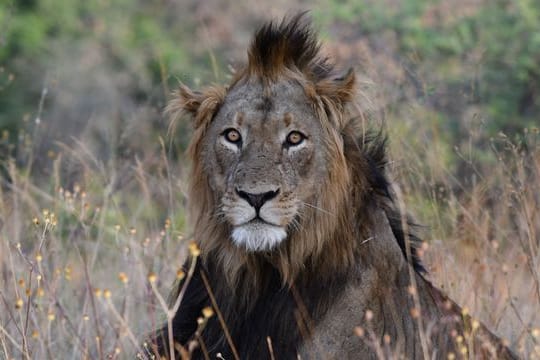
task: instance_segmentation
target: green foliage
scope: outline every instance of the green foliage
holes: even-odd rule
[[[112,2],[92,0],[81,2],[67,2],[60,0],[44,0],[40,1],[26,1],[0,4],[0,72],[0,129],[8,129],[12,135],[20,130],[22,117],[35,113],[40,97],[41,90],[57,63],[65,61],[64,54],[58,51],[73,52],[78,43],[84,47],[97,46],[114,72],[129,74],[135,102],[148,99],[153,90],[165,81],[169,85],[176,85],[176,78],[169,74],[184,75],[201,68],[206,64],[189,57],[185,47],[189,40],[185,29],[189,27],[189,19],[184,19],[181,27],[173,21],[173,14],[168,14],[165,8],[154,2],[142,2],[136,6],[128,0]],[[157,99],[153,94],[153,102],[163,103],[166,95],[160,93]]]
[[[457,80],[466,91],[469,84],[475,84],[475,89],[471,96],[475,105],[480,105],[489,117],[488,131],[493,135],[500,131],[512,133],[521,132],[522,128],[536,124],[540,106],[540,2],[531,0],[511,1],[507,0],[487,1],[471,7],[469,3],[417,0],[400,2],[396,1],[380,1],[350,2],[331,0],[317,16],[323,22],[339,20],[355,27],[359,35],[374,39],[384,32],[392,32],[398,40],[396,54],[404,64],[417,71],[425,67],[427,75],[423,80],[429,86],[436,82],[439,87],[453,87]],[[466,65],[472,57],[477,71],[471,71]],[[461,68],[455,68],[456,63],[461,64]]]
[[[326,25],[341,22],[355,28],[357,38],[378,39],[382,33],[393,33],[397,41],[394,55],[414,73],[421,72],[424,90],[435,87],[470,92],[471,102],[481,106],[488,118],[488,129],[491,135],[500,131],[515,132],[534,123],[536,114],[540,112],[540,3],[532,0],[499,0],[471,5],[444,1],[413,0],[409,1],[357,1],[328,0],[313,12],[317,21]],[[210,56],[197,55],[188,30],[195,27],[190,17],[171,13],[159,1],[135,2],[129,0],[69,2],[57,0],[26,1],[0,3],[0,27],[2,34],[0,45],[0,127],[15,135],[24,115],[35,112],[44,79],[52,63],[57,60],[56,43],[66,45],[91,41],[104,49],[118,71],[127,71],[140,79],[149,78],[150,82],[134,92],[135,101],[148,98],[149,94],[165,81],[168,86],[176,86],[176,78],[201,77],[211,78]],[[475,71],[466,65],[473,57]],[[429,98],[432,94],[423,92],[422,96]],[[159,101],[163,102],[165,96],[161,93]],[[458,130],[454,135],[458,138],[462,135]],[[142,81],[134,80],[140,87]]]

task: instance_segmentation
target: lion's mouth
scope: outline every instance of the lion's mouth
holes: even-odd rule
[[[237,246],[245,248],[246,250],[255,252],[260,251],[268,251],[277,247],[287,236],[285,228],[268,222],[259,217],[257,217],[243,224],[234,227],[231,236],[233,241]]]
[[[240,225],[242,226],[247,224],[258,225],[268,225],[273,226],[280,227],[280,226],[264,219],[258,215],[257,216],[250,220]]]

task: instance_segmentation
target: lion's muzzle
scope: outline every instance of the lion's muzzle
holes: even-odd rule
[[[235,187],[232,198],[227,196],[224,205],[228,210],[228,219],[233,228],[231,235],[231,239],[237,246],[245,248],[248,251],[268,251],[277,247],[287,236],[287,226],[290,215],[288,211],[284,212],[282,205],[280,187],[275,187],[271,188],[267,187],[262,188],[250,189],[247,187]]]

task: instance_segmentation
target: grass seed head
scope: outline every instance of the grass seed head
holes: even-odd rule
[[[214,314],[214,312],[212,308],[208,306],[208,307],[203,308],[202,311],[203,316],[207,319],[213,316]]]
[[[368,322],[372,320],[374,315],[372,311],[371,310],[367,310],[365,313],[365,318],[367,322],[368,320]]]
[[[410,313],[412,318],[416,319],[420,317],[420,312],[418,308],[414,307],[410,309]]]
[[[70,266],[66,266],[64,269],[64,278],[68,281],[70,281],[72,278],[72,270]]]
[[[148,246],[150,243],[150,239],[151,238],[147,237],[143,240],[143,242],[142,246],[144,247],[148,247]]]
[[[129,280],[129,279],[125,272],[120,272],[118,275],[119,279],[123,284],[127,284]]]
[[[184,279],[185,275],[185,271],[184,273],[183,269],[178,269],[176,273],[176,277],[179,281],[180,280]]]
[[[359,337],[359,338],[363,338],[365,335],[365,331],[362,327],[358,326],[357,325],[354,329],[354,331],[355,335]]]
[[[200,250],[198,246],[195,242],[191,242],[188,247],[189,249],[190,254],[194,257],[198,257],[200,254]]]

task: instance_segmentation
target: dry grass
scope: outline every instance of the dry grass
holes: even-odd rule
[[[462,178],[456,178],[452,171],[437,161],[428,161],[429,173],[417,168],[427,164],[419,159],[431,156],[437,144],[423,143],[421,152],[409,153],[397,161],[396,171],[401,177],[412,213],[421,214],[426,226],[422,231],[426,240],[424,259],[430,274],[429,278],[446,292],[469,313],[483,322],[506,341],[522,358],[538,358],[540,349],[539,327],[540,323],[540,245],[539,241],[540,219],[540,139],[537,128],[526,132],[519,146],[503,134],[489,142],[489,150],[478,146],[469,150],[471,154],[487,151],[494,155],[491,166],[482,165],[471,156],[466,159],[472,171]],[[393,147],[412,150],[404,139]],[[457,156],[464,156],[457,147],[454,151]],[[467,183],[464,177],[470,177],[471,181]]]
[[[11,163],[10,170],[12,182],[2,189],[0,205],[2,223],[0,249],[1,275],[4,286],[0,289],[2,304],[0,347],[3,358],[54,358],[101,358],[105,356],[124,357],[138,348],[145,334],[162,323],[164,312],[160,302],[166,298],[174,278],[183,276],[179,270],[185,257],[184,237],[180,227],[183,222],[182,206],[175,203],[183,198],[177,177],[162,176],[160,171],[153,174],[135,164],[121,173],[104,165],[101,170],[87,158],[88,154],[81,149],[73,150],[70,156],[75,156],[84,170],[80,182],[66,189],[60,182],[59,170],[65,158],[59,155],[54,162],[56,171],[49,180],[38,186],[33,182],[33,178]],[[151,196],[154,186],[165,190],[166,196]],[[166,159],[158,170],[164,170],[168,167]],[[127,181],[122,185],[118,184],[119,177]],[[167,210],[169,200],[172,204],[171,211]]]
[[[140,349],[144,335],[166,319],[166,297],[174,280],[185,275],[179,269],[187,252],[184,223],[182,166],[172,169],[163,150],[152,161],[154,171],[136,162],[117,171],[113,165],[100,163],[81,146],[55,156],[53,171],[48,179],[35,179],[27,169],[20,169],[11,161],[9,168],[12,182],[4,187],[0,196],[0,211],[2,222],[0,248],[1,272],[0,352],[4,358],[100,358],[124,358]],[[506,339],[525,358],[540,357],[539,231],[540,223],[540,138],[536,129],[526,136],[527,146],[518,146],[503,135],[491,142],[496,161],[490,169],[475,169],[476,182],[470,187],[451,177],[452,172],[436,160],[425,163],[425,154],[436,145],[428,144],[420,151],[405,140],[394,140],[393,149],[409,149],[395,154],[394,173],[405,192],[411,213],[416,213],[428,226],[423,230],[426,244],[424,257],[432,280],[472,314]],[[68,187],[61,182],[62,162],[78,162],[82,171],[79,182]],[[448,174],[448,181],[434,184],[432,174]],[[420,164],[430,170],[429,175],[417,168]],[[390,136],[399,139],[391,128]]]
[[[144,346],[143,339],[148,332],[164,323],[167,317],[166,299],[174,281],[186,275],[179,270],[187,255],[190,236],[185,219],[185,185],[187,165],[180,159],[173,160],[165,143],[143,135],[147,131],[137,131],[137,143],[144,155],[120,158],[112,153],[105,157],[81,139],[66,144],[58,144],[59,152],[44,155],[35,153],[36,146],[46,136],[30,123],[18,154],[25,162],[10,159],[7,167],[11,180],[0,187],[0,358],[34,359],[131,358]],[[426,242],[423,254],[432,281],[496,333],[505,338],[522,358],[540,358],[540,136],[535,128],[522,135],[526,142],[518,143],[502,134],[491,141],[467,141],[448,152],[448,144],[412,111],[402,123],[403,114],[387,114],[393,164],[392,174],[402,189],[409,210],[423,226],[422,234]],[[386,80],[380,76],[402,78],[403,69],[392,71],[376,68],[381,61],[373,53],[373,67],[365,71],[382,89],[397,88],[395,79]],[[466,169],[457,169],[446,159],[449,153],[461,159]],[[130,136],[134,127],[126,126],[117,137]],[[476,139],[478,129],[471,126],[471,139]],[[381,108],[388,102],[376,99]],[[490,159],[477,159],[487,153]],[[118,144],[107,143],[112,149]]]

